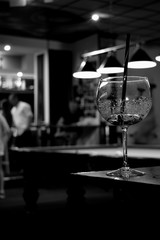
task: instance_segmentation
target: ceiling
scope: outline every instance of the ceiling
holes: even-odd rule
[[[62,41],[67,43],[71,43],[94,34],[97,33],[104,38],[108,38],[124,40],[129,32],[133,41],[141,41],[153,45],[160,45],[160,0],[20,0],[6,0],[2,1],[0,0],[0,34],[41,39],[56,40]],[[99,22],[94,22],[90,19],[91,14],[96,12],[101,14],[101,18]]]

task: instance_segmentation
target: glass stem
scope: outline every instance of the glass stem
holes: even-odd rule
[[[123,151],[123,167],[128,167],[127,151],[127,135],[128,127],[124,126],[123,128],[122,126],[122,137]]]

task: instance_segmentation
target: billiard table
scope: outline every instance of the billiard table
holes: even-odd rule
[[[23,172],[23,198],[26,204],[26,208],[30,210],[35,209],[38,201],[39,195],[39,189],[45,186],[49,186],[53,187],[61,184],[66,187],[66,192],[67,190],[69,181],[68,180],[71,173],[93,171],[97,171],[114,169],[118,168],[122,166],[122,147],[118,145],[98,145],[94,146],[50,146],[21,148],[13,147],[10,150],[10,167],[11,171],[17,169]],[[128,146],[128,160],[130,167],[136,167],[134,168],[143,167],[160,166],[160,146],[137,145],[135,146]]]

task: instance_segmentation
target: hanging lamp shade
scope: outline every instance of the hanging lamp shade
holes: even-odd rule
[[[121,73],[125,70],[124,69],[121,64],[113,54],[112,53],[109,57],[107,56],[104,61],[101,65],[97,70],[97,72],[101,73],[102,74],[108,74]]]
[[[101,74],[97,72],[92,63],[93,62],[86,61],[88,60],[83,60],[78,71],[73,73],[73,77],[81,79],[87,79],[98,78],[102,75]]]
[[[157,65],[155,61],[153,61],[150,57],[143,49],[139,48],[138,49],[132,56],[128,63],[128,68],[137,69],[142,69],[155,67]]]
[[[156,61],[160,62],[160,54],[155,57]]]

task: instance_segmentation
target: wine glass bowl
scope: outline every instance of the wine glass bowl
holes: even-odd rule
[[[150,89],[150,85],[147,77],[133,76],[128,76],[126,83],[125,95],[123,99],[124,81],[123,76],[118,76],[114,77],[101,78],[99,81],[96,94],[96,100],[97,108],[100,114],[105,121],[115,126],[120,126],[122,130],[123,152],[123,167],[117,170],[111,171],[107,174],[111,176],[122,177],[129,177],[133,176],[140,175],[140,172],[136,170],[132,170],[129,166],[127,156],[127,131],[129,126],[136,124],[143,120],[149,113],[152,106],[152,102]]]

